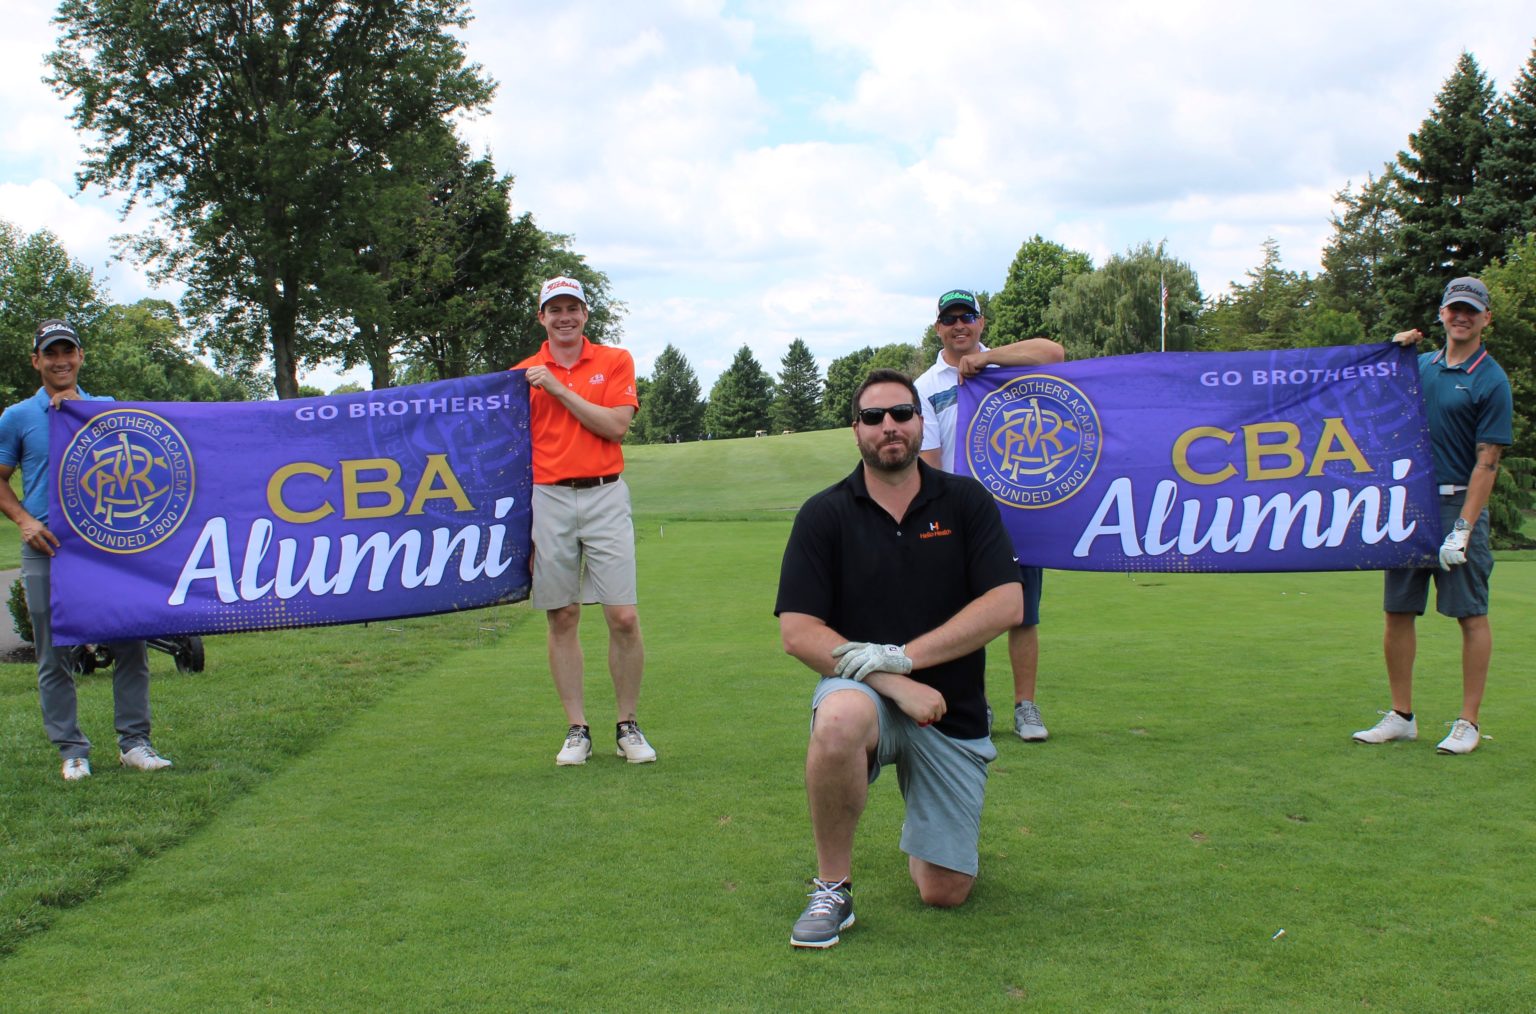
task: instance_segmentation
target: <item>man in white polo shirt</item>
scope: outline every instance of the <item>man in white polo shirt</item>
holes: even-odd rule
[[[921,456],[930,466],[970,474],[956,467],[957,424],[959,384],[989,366],[1023,366],[1059,363],[1065,358],[1061,345],[1043,336],[989,349],[980,342],[986,321],[974,292],[956,288],[940,296],[935,327],[943,347],[934,365],[916,379],[925,419]],[[1023,623],[1009,632],[1009,654],[1014,680],[1014,731],[1025,742],[1045,741],[1049,735],[1035,701],[1039,651],[1038,630],[1043,573],[1040,567],[1020,566],[1026,604]]]

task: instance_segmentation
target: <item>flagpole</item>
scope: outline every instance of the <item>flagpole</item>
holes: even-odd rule
[[[1166,309],[1168,293],[1164,276],[1160,271],[1160,351],[1166,352]]]

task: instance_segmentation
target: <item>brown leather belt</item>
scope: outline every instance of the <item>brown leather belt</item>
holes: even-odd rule
[[[584,489],[598,487],[617,481],[620,477],[620,473],[603,476],[571,478],[553,481],[550,485],[579,489]]]

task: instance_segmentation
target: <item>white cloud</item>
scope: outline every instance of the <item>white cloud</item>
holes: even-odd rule
[[[1035,0],[939,5],[921,0],[788,0],[668,0],[629,6],[582,0],[552,6],[513,0],[480,6],[465,35],[469,56],[500,82],[492,109],[463,123],[465,137],[515,177],[514,202],[547,229],[568,233],[630,307],[625,339],[644,373],[669,341],[686,353],[706,390],[744,343],[772,373],[793,337],[803,337],[822,363],[861,346],[916,340],[932,313],[932,296],[955,283],[997,290],[1020,243],[1036,233],[1104,259],[1146,240],[1193,264],[1210,295],[1258,263],[1264,238],[1278,239],[1287,268],[1316,271],[1334,191],[1381,169],[1419,125],[1463,48],[1505,87],[1525,63],[1533,43],[1528,1],[1492,0],[1446,25],[1443,6],[1422,1],[1342,3],[1315,0],[1265,7],[1208,0],[1087,5]],[[124,230],[106,200],[68,197],[79,150],[62,102],[37,80],[54,37],[48,0],[23,0],[0,47],[0,100],[7,111],[8,152],[0,155],[0,214],[29,228],[52,227],[82,261],[104,264],[107,236]],[[143,279],[113,274],[116,298],[133,298]]]
[[[139,266],[116,258],[113,237],[147,229],[153,220],[150,211],[137,207],[126,222],[119,217],[120,204],[93,193],[77,193],[52,179],[37,179],[26,183],[0,182],[0,217],[27,234],[45,230],[54,234],[71,257],[91,269],[99,284],[115,301],[130,302],[149,295],[175,299],[181,288],[155,286]]]

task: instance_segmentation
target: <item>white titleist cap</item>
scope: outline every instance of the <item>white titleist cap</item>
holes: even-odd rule
[[[558,296],[573,296],[586,307],[587,303],[582,285],[578,280],[564,276],[559,276],[548,280],[542,286],[539,299],[539,306],[540,312],[549,300]]]

